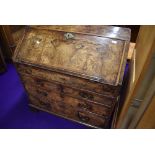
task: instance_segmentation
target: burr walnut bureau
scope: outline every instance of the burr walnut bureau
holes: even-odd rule
[[[130,37],[130,29],[110,26],[28,26],[26,29],[23,37],[16,48],[13,59],[19,74],[29,97],[30,102],[30,106],[59,116],[79,122],[92,127],[101,128],[109,128],[112,115],[116,105],[119,100],[120,93],[126,61]]]

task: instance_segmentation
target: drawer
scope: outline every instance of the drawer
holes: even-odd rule
[[[40,110],[44,110],[48,112],[53,113],[60,116],[70,119],[75,120],[79,122],[83,123],[87,125],[90,125],[102,128],[106,128],[108,124],[109,121],[110,120],[105,117],[102,117],[89,112],[75,109],[62,103],[58,102],[43,102],[42,100],[38,99],[35,97],[31,95],[30,94],[30,99],[32,106],[34,106],[40,108],[42,109]]]
[[[60,102],[71,107],[75,109],[79,109],[92,112],[102,116],[110,116],[112,112],[113,108],[114,107],[110,108],[106,107],[100,104],[98,104],[88,101],[80,100],[63,94],[59,94],[53,91],[52,90],[48,91],[39,87],[37,87],[30,85],[26,84],[25,87],[29,94],[30,94],[45,101],[51,102],[52,101]]]
[[[79,89],[84,90],[95,92],[99,94],[103,94],[112,97],[117,97],[119,95],[120,87],[118,86],[114,86],[106,84],[102,84],[97,82],[94,82],[90,80],[84,79],[69,75],[63,74],[57,73],[59,72],[50,71],[39,68],[33,67],[31,67],[27,65],[18,64],[20,65],[17,65],[17,68],[20,73],[21,74],[25,74],[30,76],[34,76],[42,79],[47,80],[51,82],[58,82],[62,84],[74,87]]]
[[[75,88],[73,88],[56,83],[47,82],[47,81],[34,77],[22,76],[22,79],[25,84],[27,84],[32,83],[30,84],[38,86],[48,91],[52,91],[51,90],[58,93],[62,93],[69,96],[80,99],[84,100],[97,102],[102,104],[108,107],[112,107],[115,103],[118,100],[115,98],[109,98],[111,97],[95,94],[91,92],[79,90]]]

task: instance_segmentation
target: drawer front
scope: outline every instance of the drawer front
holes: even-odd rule
[[[113,108],[108,108],[100,104],[98,104],[91,102],[77,99],[63,94],[59,94],[55,92],[52,90],[48,90],[48,91],[40,87],[33,86],[30,84],[26,84],[25,87],[27,89],[28,93],[36,97],[44,100],[45,101],[51,102],[52,101],[60,102],[70,106],[75,109],[81,109],[87,111],[91,111],[89,112],[95,113],[102,116],[110,116],[112,112]]]
[[[111,97],[115,97],[119,95],[119,90],[120,90],[119,86],[115,86],[103,84],[96,82],[91,81],[89,80],[83,79],[76,77],[63,74],[57,73],[58,72],[49,71],[32,67],[19,64],[21,65],[17,65],[17,68],[20,73],[23,74],[31,75],[40,78],[45,79],[45,80],[58,82],[62,84],[74,87],[79,89],[86,90],[94,92],[101,94],[103,94]]]
[[[31,104],[35,106],[36,107],[41,108],[41,109],[49,112],[54,113],[61,116],[78,121],[86,124],[102,128],[106,128],[108,123],[108,119],[99,116],[91,113],[89,112],[84,111],[75,109],[70,106],[68,106],[62,103],[53,101],[54,102],[45,102],[31,95],[30,94],[30,98]]]
[[[76,98],[88,101],[91,101],[100,103],[108,107],[113,107],[114,103],[115,105],[116,99],[117,98],[111,98],[106,96],[94,94],[91,92],[83,91],[76,89],[61,85],[62,84],[48,82],[44,80],[34,77],[22,76],[22,80],[23,80],[25,84],[27,84],[32,83],[30,84],[38,86],[42,88],[43,88],[48,91],[52,91],[51,90],[55,92],[60,93]]]

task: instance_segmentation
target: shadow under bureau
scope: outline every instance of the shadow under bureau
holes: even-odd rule
[[[69,119],[94,127],[101,128],[109,128],[112,115],[119,98],[126,61],[130,37],[130,29],[110,26],[30,26],[26,28],[23,38],[19,43],[14,54],[14,58],[13,59],[19,74],[30,99],[30,106]]]

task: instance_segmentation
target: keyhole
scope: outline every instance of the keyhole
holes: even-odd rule
[[[65,34],[64,35],[65,39],[68,40],[66,39],[70,39],[74,38],[74,35],[71,33],[67,33]]]

